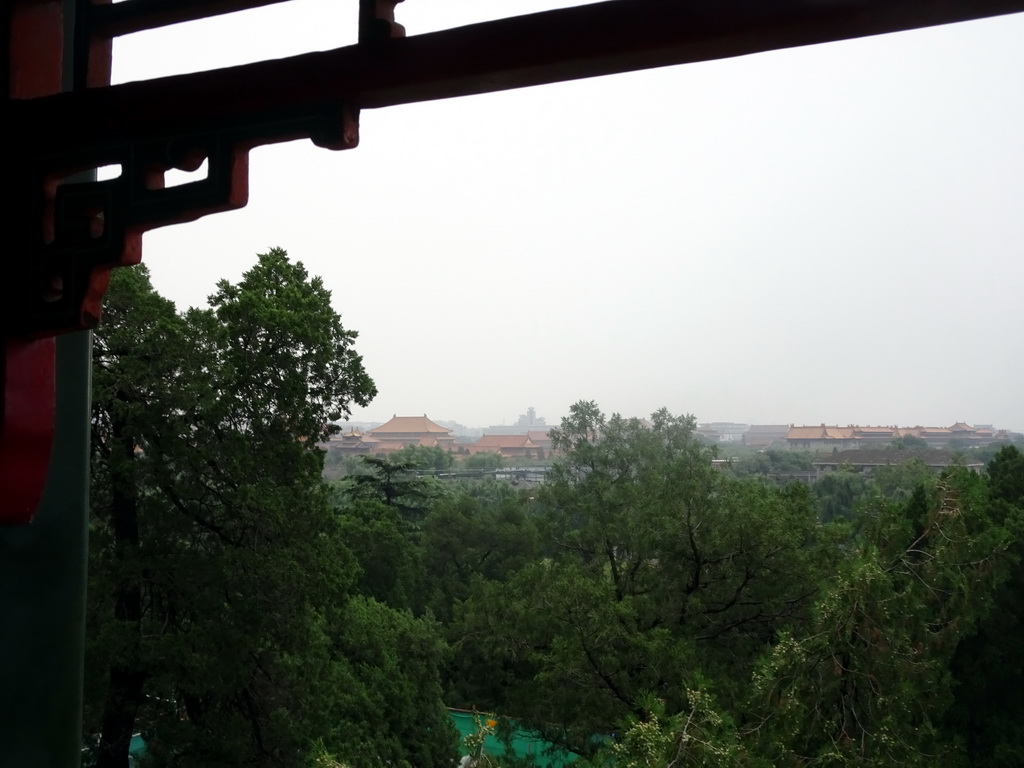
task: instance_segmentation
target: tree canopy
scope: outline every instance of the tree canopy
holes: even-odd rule
[[[359,593],[361,564],[344,541],[352,526],[335,514],[321,476],[323,455],[316,445],[334,429],[330,421],[371,400],[376,390],[354,349],[355,333],[344,329],[323,284],[274,248],[235,284],[222,280],[206,308],[179,313],[153,290],[145,268],[115,271],[95,345],[93,514],[90,573],[89,681],[86,729],[101,732],[96,764],[123,768],[132,731],[145,730],[152,765],[300,766],[315,745],[351,765],[440,765],[454,758],[454,738],[440,699],[438,669],[445,652],[436,626]],[[401,698],[418,716],[406,717],[396,705]]]
[[[1022,523],[1020,456],[1009,449],[997,456],[983,476],[955,466],[937,477],[914,466],[871,483],[841,476],[822,492],[835,498],[837,523],[822,523],[815,499],[802,484],[783,487],[716,468],[713,450],[694,439],[694,419],[659,411],[646,421],[604,415],[595,403],[580,402],[551,437],[563,453],[544,487],[528,501],[538,533],[530,555],[491,575],[466,557],[472,575],[452,576],[461,586],[448,629],[458,665],[450,685],[476,706],[514,713],[553,743],[583,756],[583,766],[947,765],[1018,765],[1022,740],[1019,632]]]
[[[324,455],[315,445],[331,431],[330,419],[374,395],[373,385],[318,280],[274,250],[236,285],[221,282],[207,309],[179,313],[151,289],[145,270],[121,271],[112,285],[107,319],[97,334],[88,729],[101,731],[99,765],[123,767],[132,730],[146,731],[153,765],[354,766],[451,766],[455,737],[442,704],[507,715],[586,766],[1002,766],[1024,761],[1024,658],[1020,643],[1024,566],[1024,456],[1013,446],[999,449],[983,475],[955,466],[937,475],[919,462],[882,467],[870,476],[842,469],[808,486],[767,481],[810,467],[810,456],[768,452],[725,468],[697,436],[695,419],[659,410],[645,420],[606,416],[594,402],[579,401],[551,435],[559,455],[541,487],[519,490],[495,478],[441,482],[416,470],[450,466],[451,454],[415,448],[354,460],[350,475],[328,487],[321,479]]]
[[[613,732],[626,717],[642,717],[650,694],[663,699],[669,708],[682,708],[688,694],[714,679],[718,694],[732,701],[740,696],[757,652],[766,648],[782,628],[808,622],[819,582],[838,555],[824,543],[835,534],[819,524],[808,494],[798,489],[780,490],[757,482],[736,480],[712,467],[713,451],[696,439],[694,419],[658,411],[649,424],[616,416],[606,419],[594,403],[579,403],[552,436],[554,445],[566,453],[538,495],[547,556],[526,564],[503,583],[482,581],[464,609],[465,632],[486,639],[490,653],[518,669],[519,677],[508,685],[506,705],[553,741],[581,754],[593,751],[593,734]]]

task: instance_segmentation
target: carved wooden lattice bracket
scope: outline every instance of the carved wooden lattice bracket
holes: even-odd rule
[[[8,332],[35,337],[92,327],[99,319],[101,299],[112,267],[138,263],[141,257],[142,233],[156,227],[195,220],[203,215],[240,208],[246,204],[248,193],[248,155],[253,146],[304,137],[312,138],[318,145],[335,149],[353,148],[358,142],[358,112],[342,103],[242,117],[243,124],[203,125],[201,118],[167,136],[109,145],[70,158],[40,153],[29,167],[19,168],[23,186],[36,192],[22,213],[22,249],[32,255],[14,266],[17,271],[4,304]],[[118,165],[122,173],[110,180],[77,182],[59,178],[77,167],[98,167]],[[207,177],[172,187],[164,187],[165,173],[173,169],[192,171],[207,163]],[[37,229],[42,221],[43,236]]]
[[[3,384],[0,412],[0,523],[30,522],[45,483],[53,435],[55,386],[53,335],[92,327],[98,322],[111,268],[140,262],[142,234],[147,230],[245,206],[248,194],[248,153],[254,146],[303,138],[338,151],[358,144],[358,109],[340,99],[275,101],[271,94],[229,114],[207,99],[184,99],[175,105],[175,119],[165,119],[161,92],[136,87],[131,106],[135,124],[118,114],[91,115],[91,120],[74,125],[65,105],[89,101],[109,86],[111,37],[163,25],[268,4],[279,0],[138,0],[117,4],[86,0],[69,3],[17,0],[10,11],[9,106],[18,151],[9,157],[7,182],[16,191],[7,214],[10,256],[6,261],[1,302],[6,351],[0,371]],[[395,0],[360,0],[360,43],[371,47],[405,32],[394,20]],[[196,171],[205,161],[205,178],[166,188],[164,175],[171,170]],[[90,132],[87,123],[111,120],[144,127],[140,130]],[[118,165],[121,174],[108,180],[81,179],[81,171]],[[72,90],[63,89],[59,72],[69,53],[75,62]],[[66,15],[72,7],[77,18],[70,53],[61,38],[67,33]]]
[[[141,257],[141,236],[146,230],[244,206],[247,201],[248,153],[254,146],[306,137],[331,150],[349,149],[358,144],[358,109],[342,99],[299,100],[275,99],[289,83],[267,83],[264,95],[228,114],[211,101],[209,91],[192,97],[179,91],[172,105],[175,117],[167,120],[166,94],[143,83],[130,89],[132,121],[120,109],[106,110],[99,94],[109,89],[110,41],[113,36],[282,1],[278,0],[135,0],[119,4],[81,0],[76,3],[74,88],[60,95],[40,94],[10,101],[15,126],[22,129],[20,151],[12,160],[10,172],[14,188],[31,192],[19,197],[13,221],[17,222],[16,251],[26,256],[16,260],[2,301],[5,331],[22,336],[36,337],[93,327],[99,318],[101,301],[112,267],[138,263]],[[402,0],[360,0],[360,45],[372,46],[405,33],[394,20],[394,5]],[[167,170],[196,170],[205,161],[208,167],[203,179],[168,188],[163,185]],[[75,181],[75,172],[105,166],[120,166],[120,177],[103,181]],[[67,125],[68,107],[85,104],[85,124]],[[123,123],[128,130],[89,131],[89,123]]]

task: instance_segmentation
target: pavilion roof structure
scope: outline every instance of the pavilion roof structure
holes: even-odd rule
[[[367,431],[369,435],[379,436],[391,434],[437,434],[446,435],[451,434],[451,430],[435,423],[426,416],[395,416],[386,423]]]

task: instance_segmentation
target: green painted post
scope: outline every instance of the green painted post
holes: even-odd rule
[[[80,764],[89,481],[91,356],[92,332],[86,331],[58,337],[56,347],[57,402],[54,446],[42,502],[31,525],[0,527],[0,766],[35,768],[74,768]]]

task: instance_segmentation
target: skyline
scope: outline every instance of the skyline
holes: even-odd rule
[[[990,427],[996,430],[1004,429],[1014,433],[1024,434],[1024,432],[1002,424],[974,423],[960,419],[946,422],[925,424],[885,424],[873,422],[856,423],[833,419],[809,423],[802,423],[783,420],[779,421],[750,422],[716,418],[705,419],[693,414],[700,425],[719,424],[734,424],[750,426],[820,426],[818,425],[844,427],[857,426],[861,427],[934,428],[947,428],[957,423],[965,423],[972,427]],[[464,429],[486,431],[502,427],[516,427],[514,419],[485,425],[464,423],[456,419],[446,418],[443,414],[415,411],[399,411],[383,419],[372,419],[354,418],[335,422],[346,430],[350,425],[367,424],[382,424],[395,417],[411,417],[424,416],[439,424],[456,424]],[[564,414],[554,417],[539,414],[547,423],[531,427],[539,431],[560,427]],[[651,414],[618,413],[624,418],[649,418]],[[607,419],[614,414],[601,409]]]
[[[577,400],[595,400],[605,413],[645,416],[662,406],[704,421],[727,418],[744,423],[822,423],[944,425],[951,419],[1024,431],[1024,218],[1019,214],[1024,195],[1024,14],[962,24],[466,98],[363,112],[360,147],[335,154],[299,141],[252,152],[249,207],[146,234],[143,253],[158,290],[182,308],[203,303],[221,277],[236,281],[260,253],[278,245],[324,280],[381,393],[369,407],[354,409],[352,420],[385,421],[405,405],[468,425],[516,419],[493,411],[489,403],[530,402],[553,424]],[[353,22],[333,4],[306,0],[289,18],[287,4],[231,21],[230,62],[207,62],[218,47],[185,38],[179,28],[127,38],[115,47],[115,80],[154,76],[188,44],[190,67],[202,68],[297,52],[267,46],[291,41],[322,48],[346,43],[317,38]],[[468,3],[399,5],[398,18],[413,36],[485,12]],[[534,6],[517,3],[491,6],[527,13]]]

